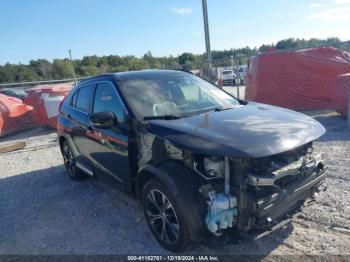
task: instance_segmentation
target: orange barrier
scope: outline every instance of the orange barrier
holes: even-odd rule
[[[28,91],[28,96],[24,99],[24,103],[33,106],[33,121],[35,125],[45,126],[56,127],[56,123],[57,119],[59,104],[67,95],[72,88],[72,84],[56,84],[52,85],[42,85],[32,89]]]
[[[284,107],[297,110],[335,109],[337,104],[332,98],[335,87],[337,76],[343,74],[350,72],[350,53],[331,47],[323,47],[319,48],[313,48],[294,51],[272,52],[263,53],[251,59],[246,79],[246,84],[245,99]]]
[[[1,94],[0,95],[0,136],[2,136],[10,133],[14,133],[25,129],[32,126],[32,113],[33,107],[24,104],[21,99],[19,99]]]

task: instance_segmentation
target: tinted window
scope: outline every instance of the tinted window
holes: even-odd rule
[[[80,110],[87,112],[88,112],[90,99],[92,97],[94,89],[93,90],[93,85],[89,85],[91,86],[88,86],[80,88],[77,96],[76,101],[75,107]],[[74,96],[73,98],[73,103],[74,101]]]
[[[102,83],[97,85],[94,102],[93,113],[105,112],[108,111],[113,112],[116,116],[118,120],[119,123],[123,123],[124,121],[125,116],[123,107],[118,96],[116,92],[115,87],[110,84],[106,83]]]
[[[77,91],[73,96],[71,100],[71,101],[70,105],[74,107],[75,107],[76,103],[76,102],[78,95],[79,92]]]

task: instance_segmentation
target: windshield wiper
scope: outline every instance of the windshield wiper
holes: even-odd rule
[[[144,120],[155,120],[159,119],[164,120],[169,120],[180,119],[181,117],[177,115],[164,115],[162,116],[148,116],[144,117]]]
[[[216,112],[227,110],[233,109],[235,107],[215,107],[213,110]]]

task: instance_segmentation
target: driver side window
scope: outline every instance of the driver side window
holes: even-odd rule
[[[97,113],[109,111],[114,113],[117,118],[119,124],[120,123],[124,123],[125,121],[125,113],[124,108],[118,96],[114,86],[111,85],[113,84],[106,83],[102,83],[97,85],[95,95],[93,109],[93,113]]]

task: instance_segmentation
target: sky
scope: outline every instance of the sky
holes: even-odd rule
[[[0,64],[11,63],[27,63],[33,59],[44,58],[50,60],[67,57],[70,48],[75,59],[88,55],[132,55],[141,56],[150,50],[154,56],[178,55],[184,52],[205,53],[205,47],[201,0],[0,0]],[[211,43],[213,51],[247,46],[257,47],[263,44],[275,43],[279,40],[291,37],[306,38],[317,38],[338,37],[342,40],[350,40],[350,0],[207,0]]]

